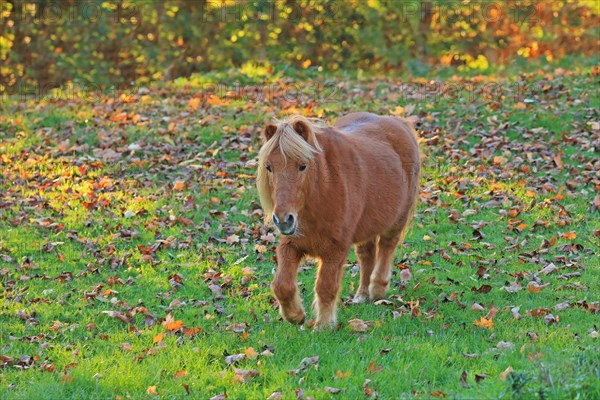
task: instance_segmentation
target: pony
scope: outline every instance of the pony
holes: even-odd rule
[[[360,266],[360,283],[352,302],[376,301],[385,297],[391,276],[391,269],[397,247],[403,240],[414,213],[418,191],[420,168],[420,151],[415,131],[408,122],[400,118],[361,112],[345,115],[331,127],[319,120],[293,115],[277,123],[266,125],[263,132],[264,142],[259,152],[257,171],[257,188],[266,224],[273,223],[279,231],[280,242],[276,250],[277,267],[271,286],[283,318],[292,323],[303,324],[306,316],[297,285],[297,274],[300,263],[306,257],[316,258],[318,262],[313,308],[316,315],[315,329],[335,327],[337,302],[340,290],[344,263],[353,244]]]

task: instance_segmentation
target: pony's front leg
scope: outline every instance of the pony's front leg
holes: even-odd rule
[[[346,258],[347,252],[324,258],[320,260],[315,287],[315,299],[313,305],[314,310],[317,316],[316,320],[315,329],[331,328],[335,327],[336,321],[336,316],[337,300],[341,285],[341,280],[343,273],[343,264]]]
[[[277,249],[277,260],[278,264],[274,279],[271,284],[271,288],[279,304],[281,315],[288,321],[292,323],[302,324],[305,319],[305,312],[298,292],[297,281],[297,275],[299,264],[302,258],[302,254],[293,246],[288,243],[281,243]]]

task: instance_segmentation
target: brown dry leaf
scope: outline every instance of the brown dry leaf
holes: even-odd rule
[[[492,289],[493,288],[489,285],[485,285],[485,284],[478,288],[474,287],[471,288],[471,290],[478,293],[482,293],[484,294],[489,293]]]
[[[509,366],[499,375],[499,379],[502,381],[504,381],[507,377],[513,370],[514,369],[510,366]]]
[[[492,306],[489,311],[487,315],[486,314],[485,319],[491,320],[496,316],[498,309]]]
[[[260,372],[257,370],[248,370],[235,368],[234,371],[235,375],[234,380],[237,382],[244,382],[253,377],[255,377],[260,376]]]
[[[176,373],[174,375],[174,379],[177,379],[188,376],[188,372],[187,370],[183,370],[181,371],[176,371]]]
[[[157,390],[157,386],[149,386],[147,389],[147,394],[150,395],[157,396],[158,394]]]
[[[557,267],[552,263],[550,263],[541,270],[539,272],[540,274],[547,275],[555,271],[557,271],[560,269]]]
[[[121,312],[119,311],[102,311],[102,313],[107,314],[109,317],[118,319],[125,323],[129,324],[131,322],[129,318]]]
[[[544,323],[548,324],[548,325],[559,322],[560,318],[559,316],[554,316],[554,315],[550,313],[550,314],[544,316]]]
[[[436,397],[440,397],[444,398],[448,396],[441,390],[439,390],[437,391],[431,392],[431,396]]]
[[[561,303],[560,303],[554,306],[553,308],[557,311],[562,311],[570,307],[570,303],[566,301]]]
[[[268,398],[267,396],[267,400],[280,400],[284,397],[283,396],[280,392],[273,392]]]
[[[528,292],[533,293],[537,293],[541,291],[544,288],[550,285],[550,283],[545,284],[541,285],[534,281],[530,281],[527,286],[527,288]]]
[[[342,390],[341,389],[327,386],[327,387],[324,388],[324,391],[327,393],[333,394],[337,394],[341,393]]]
[[[576,238],[577,236],[578,235],[574,232],[565,232],[563,236],[564,238],[568,240],[572,240]]]
[[[367,368],[367,371],[371,373],[377,373],[383,370],[384,367],[380,365],[376,365],[375,361],[372,361]]]
[[[462,387],[464,388],[468,388],[469,386],[467,383],[467,375],[466,371],[462,371],[459,382]]]
[[[477,303],[472,303],[474,304],[470,307],[471,311],[477,311],[481,312],[484,311],[484,307],[481,304]]]
[[[353,319],[348,321],[348,323],[352,330],[356,332],[364,332],[368,329],[369,325],[369,323],[359,319]]]
[[[508,286],[505,286],[500,289],[500,290],[504,290],[508,292],[509,293],[514,293],[519,291],[523,289],[523,288],[519,283],[512,281],[510,281]]]
[[[351,371],[344,372],[340,369],[338,369],[338,370],[335,374],[335,378],[338,379],[346,379],[351,375]]]
[[[402,269],[400,273],[400,278],[402,283],[406,283],[410,281],[412,277],[412,273],[411,273],[410,269],[406,268],[407,269]]]
[[[481,317],[480,320],[478,320],[474,321],[474,325],[487,329],[492,329],[493,327],[493,321],[484,317]]]
[[[238,235],[234,234],[232,234],[226,238],[226,242],[229,246],[230,245],[241,242],[240,241],[240,239]]]

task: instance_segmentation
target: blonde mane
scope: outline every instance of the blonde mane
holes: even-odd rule
[[[265,223],[270,223],[272,218],[272,214],[274,207],[271,196],[272,189],[270,185],[266,168],[266,159],[275,149],[279,149],[283,159],[286,164],[288,159],[307,162],[312,159],[314,154],[322,150],[317,139],[318,134],[327,127],[321,119],[309,118],[299,115],[292,115],[280,121],[276,122],[277,128],[276,132],[269,140],[264,143],[259,152],[257,178],[257,186],[260,202],[264,212],[264,217]],[[298,122],[302,122],[309,127],[308,136],[308,140],[306,140],[298,133],[294,129],[294,125]]]

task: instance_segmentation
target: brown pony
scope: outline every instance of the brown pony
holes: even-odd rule
[[[315,290],[316,328],[333,327],[336,322],[336,306],[344,266],[350,247],[354,244],[360,267],[360,283],[354,302],[383,299],[388,289],[394,255],[398,244],[402,242],[415,207],[420,169],[420,152],[414,131],[406,121],[395,117],[381,116],[363,112],[348,114],[330,128],[318,121],[299,116],[292,116],[276,125],[267,125],[264,131],[265,142],[259,153],[257,187],[267,223],[273,221],[281,234],[280,244],[277,248],[277,269],[271,288],[279,303],[282,316],[291,323],[303,323],[306,315],[297,289],[297,272],[304,255],[319,258]]]

